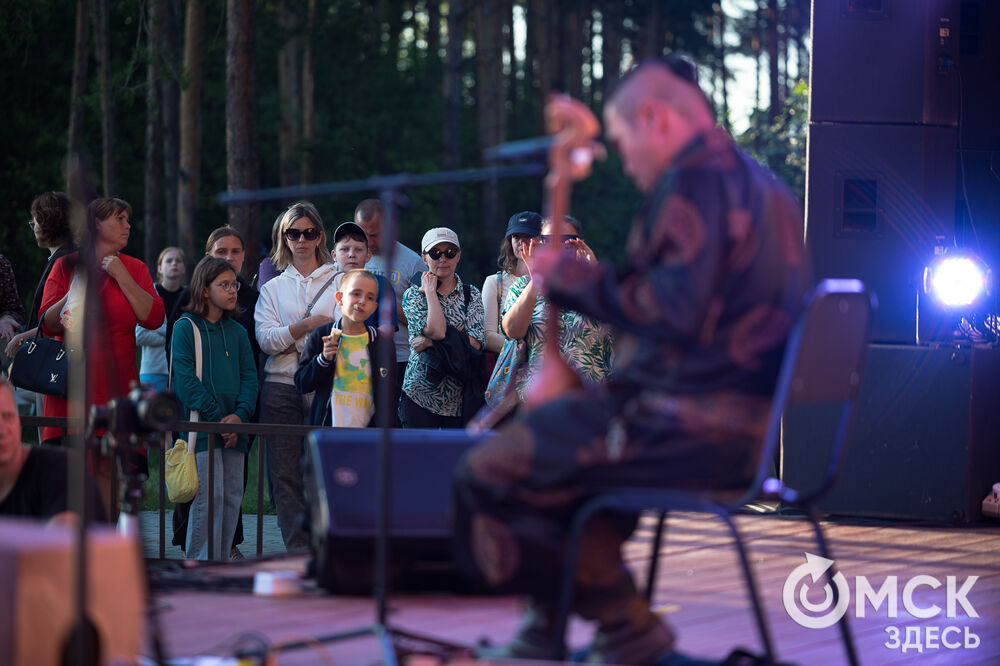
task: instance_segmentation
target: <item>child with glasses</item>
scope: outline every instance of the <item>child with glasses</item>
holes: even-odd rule
[[[176,394],[187,410],[198,412],[199,421],[226,423],[247,423],[254,411],[257,395],[257,371],[247,332],[234,318],[238,313],[237,294],[240,284],[231,263],[216,257],[205,257],[195,266],[190,285],[190,303],[172,330],[173,377]],[[195,447],[199,481],[198,490],[190,509],[186,539],[186,554],[193,559],[208,560],[208,545],[211,538],[214,558],[228,560],[243,496],[243,473],[249,441],[248,435],[199,433]],[[208,477],[210,437],[213,441],[214,485],[210,487]],[[201,340],[201,376],[196,372],[195,335]],[[211,495],[214,508],[213,525],[208,525],[208,504]]]

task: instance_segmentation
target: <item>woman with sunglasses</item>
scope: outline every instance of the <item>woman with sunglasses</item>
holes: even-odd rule
[[[294,373],[309,333],[320,326],[333,322],[336,289],[332,283],[337,273],[326,240],[322,219],[314,206],[307,202],[298,202],[289,207],[280,218],[277,242],[270,257],[281,274],[262,285],[255,312],[256,336],[263,352],[269,355],[264,367],[260,399],[260,419],[261,423],[303,425],[306,421],[313,394],[301,395],[294,386]],[[305,546],[309,543],[300,518],[305,510],[301,464],[303,453],[303,438],[297,435],[265,436],[269,479],[283,540],[288,549]]]
[[[526,355],[527,371],[517,389],[519,396],[523,401],[525,387],[541,363],[545,333],[547,302],[534,283],[530,270],[532,253],[540,245],[562,242],[565,250],[586,261],[596,261],[595,255],[580,235],[581,225],[575,218],[566,215],[564,219],[574,232],[557,239],[553,234],[552,220],[543,220],[540,236],[529,243],[523,252],[529,273],[513,283],[504,308],[501,324],[504,334],[513,339],[525,339],[527,350]],[[613,338],[610,327],[575,312],[563,309],[560,314],[560,347],[563,356],[585,381],[600,382],[605,380],[610,372],[613,358]]]
[[[426,231],[421,244],[422,257],[430,270],[419,274],[419,282],[408,288],[403,297],[403,309],[409,328],[411,351],[404,378],[399,407],[399,418],[403,428],[459,428],[464,426],[462,412],[465,383],[452,375],[440,376],[431,366],[431,348],[447,339],[480,351],[485,343],[483,323],[484,314],[481,294],[477,288],[463,283],[455,270],[462,256],[458,236],[453,230],[442,227]]]

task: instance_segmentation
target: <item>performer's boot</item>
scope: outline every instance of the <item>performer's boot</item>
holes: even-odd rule
[[[475,654],[477,658],[547,660],[558,660],[561,656],[561,646],[562,636],[555,636],[555,612],[549,607],[531,599],[517,633],[510,643],[502,646],[494,646],[475,648]]]
[[[584,657],[590,663],[650,665],[657,663],[672,653],[676,638],[671,629],[651,610],[647,601],[636,589],[631,577],[625,577],[618,584],[604,588],[577,588],[575,611],[585,619],[596,621],[598,625],[591,647]]]

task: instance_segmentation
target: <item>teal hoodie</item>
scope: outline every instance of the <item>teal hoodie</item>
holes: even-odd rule
[[[246,424],[254,411],[258,389],[256,366],[246,330],[237,321],[225,316],[214,324],[201,317],[186,312],[174,325],[171,340],[174,390],[190,417],[190,410],[199,411],[199,421],[217,422],[229,414],[235,414]],[[200,329],[202,337],[202,379],[197,378],[194,356],[193,325]],[[207,451],[209,433],[198,433],[196,451]],[[244,453],[248,452],[249,436],[240,435],[236,447]],[[215,435],[215,447],[223,446],[221,436]]]

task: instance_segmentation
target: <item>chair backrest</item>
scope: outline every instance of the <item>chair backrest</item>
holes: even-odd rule
[[[839,412],[836,431],[831,439],[826,476],[818,488],[810,494],[814,497],[825,493],[832,484],[837,473],[855,400],[859,391],[869,341],[873,308],[872,301],[862,281],[847,279],[829,279],[821,282],[808,296],[805,309],[788,340],[775,393],[756,477],[750,491],[756,496],[770,474],[777,447],[780,441],[782,416],[789,407],[807,405],[834,406]]]

